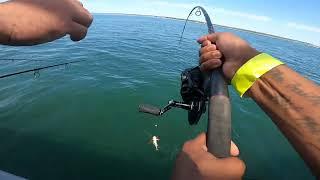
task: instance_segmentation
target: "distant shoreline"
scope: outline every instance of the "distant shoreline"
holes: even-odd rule
[[[288,41],[301,43],[315,48],[320,48],[320,46],[307,42],[305,42],[300,40],[292,39],[275,35],[259,32],[254,31],[250,30],[233,27],[216,24],[215,25],[228,29],[230,29],[240,31],[247,32],[264,36],[280,39]],[[185,19],[172,17],[164,16],[146,15],[138,14],[134,14],[116,13],[94,13],[97,14],[114,15],[131,16],[136,16],[151,17],[160,18],[171,19],[176,20],[185,21]],[[194,20],[189,20],[189,21],[197,23],[205,24],[205,22]]]

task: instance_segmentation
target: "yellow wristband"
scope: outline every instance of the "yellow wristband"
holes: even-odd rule
[[[263,75],[272,69],[280,65],[284,64],[284,63],[280,61],[265,53],[261,53],[248,61],[237,71],[232,80],[231,83],[241,97],[249,90],[256,80],[260,78]]]

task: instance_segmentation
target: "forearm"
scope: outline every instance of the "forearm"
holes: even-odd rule
[[[7,3],[0,3],[0,44],[8,44],[10,42],[10,38],[11,34],[12,33],[10,29],[12,29],[12,24],[8,21],[10,13],[7,6]]]
[[[320,178],[320,89],[317,85],[301,76],[286,66],[282,65],[270,71],[259,79],[255,83],[248,92],[248,95],[252,97],[260,106],[272,119],[308,165],[316,176]]]

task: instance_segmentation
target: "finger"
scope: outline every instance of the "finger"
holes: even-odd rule
[[[219,59],[212,59],[210,60],[209,60],[200,65],[200,69],[203,73],[204,72],[210,71],[221,66],[222,64],[221,60]]]
[[[208,150],[207,146],[205,145],[203,145],[202,148],[206,153]]]
[[[206,134],[204,133],[202,133],[195,138],[196,139],[191,140],[191,141],[195,146],[202,147],[204,145],[206,145]]]
[[[239,156],[240,152],[238,148],[234,142],[232,140],[231,142],[231,147],[230,152],[231,156],[235,157]],[[207,146],[203,145],[205,146],[202,146],[202,148],[204,151],[208,151],[208,150]]]
[[[236,144],[232,141],[231,142],[231,147],[230,152],[231,156],[235,156],[233,157],[239,156],[240,152],[239,149]]]
[[[201,64],[209,60],[214,59],[220,59],[222,56],[221,52],[217,50],[213,51],[211,51],[201,55],[200,60],[200,64]]]
[[[79,41],[83,39],[87,34],[87,27],[84,26],[80,24],[73,22],[69,29],[68,34],[70,35],[70,39],[73,41]]]
[[[203,47],[204,47],[208,46],[212,44],[210,41],[205,41],[200,45]]]
[[[190,155],[195,154],[199,153],[197,152],[202,152],[204,150],[203,147],[206,146],[206,135],[203,133],[201,134],[194,139],[191,140],[186,142],[183,147],[183,152],[184,152]]]
[[[78,7],[74,16],[73,17],[73,21],[86,27],[90,27],[90,25],[91,25],[93,21],[93,17],[86,9],[82,7]]]
[[[217,45],[212,44],[207,46],[206,46],[200,49],[200,54],[202,54],[206,53],[210,51],[213,51],[217,49],[216,46]]]
[[[209,35],[205,35],[201,37],[196,41],[200,44],[201,44],[205,41],[208,40],[207,36]]]
[[[220,33],[212,33],[214,34],[210,34],[207,36],[207,40],[211,41],[212,43],[216,43],[216,42],[218,38],[218,34]]]
[[[219,176],[222,178],[223,177],[233,177],[233,178],[237,177],[241,177],[244,175],[246,167],[243,161],[238,158],[232,157],[231,158],[221,159],[217,159],[217,163],[215,163],[211,165],[211,169],[215,171],[215,172],[219,172]]]
[[[215,33],[207,35],[201,37],[198,39],[198,43],[202,44],[204,41],[208,40],[214,43],[215,42],[217,41],[218,33]]]

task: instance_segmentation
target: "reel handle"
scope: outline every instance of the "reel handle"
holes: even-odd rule
[[[146,113],[157,116],[160,116],[161,114],[161,109],[158,108],[150,105],[140,105],[139,108],[139,112]]]

